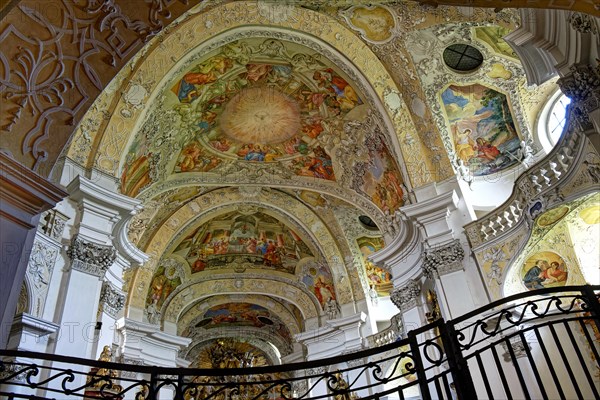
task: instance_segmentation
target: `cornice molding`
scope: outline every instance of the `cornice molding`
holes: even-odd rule
[[[49,181],[18,162],[9,155],[4,152],[0,151],[0,198],[2,206],[1,212],[8,217],[29,228],[35,227],[31,224],[31,219],[35,216],[53,207],[68,194],[63,188]]]

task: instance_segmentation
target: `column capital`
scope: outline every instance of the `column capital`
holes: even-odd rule
[[[116,318],[118,314],[123,308],[125,304],[125,295],[108,281],[104,281],[102,287],[100,295],[100,303],[102,310],[114,318]]]
[[[462,270],[463,268],[462,262],[464,258],[464,251],[461,243],[457,238],[449,243],[444,245],[435,247],[424,251],[422,256],[423,258],[423,270],[426,276],[430,278],[434,278],[453,272]]]
[[[417,306],[417,301],[421,293],[421,289],[419,284],[415,281],[410,280],[405,286],[397,288],[393,290],[390,296],[391,301],[402,311],[406,311]]]
[[[569,69],[569,73],[560,78],[557,82],[563,93],[572,100],[573,114],[577,122],[584,131],[593,128],[593,124],[589,116],[595,110],[600,109],[600,65],[596,67],[585,64],[574,64]]]
[[[83,239],[76,235],[72,239],[71,245],[67,248],[67,255],[72,259],[72,268],[95,276],[102,277],[108,268],[112,265],[116,258],[116,249],[111,245],[101,245]]]

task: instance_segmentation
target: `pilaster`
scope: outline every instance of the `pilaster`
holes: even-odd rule
[[[26,273],[30,253],[41,213],[53,207],[68,194],[64,190],[38,175],[16,161],[9,155],[0,151],[0,244],[2,251],[2,259],[0,267],[0,348],[5,348],[8,340],[8,333],[11,327],[23,280]]]

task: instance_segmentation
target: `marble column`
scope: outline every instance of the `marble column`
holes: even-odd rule
[[[0,151],[0,239],[1,253],[0,276],[0,349],[4,349],[7,344],[9,334],[27,266],[37,226],[42,212],[53,207],[68,194],[65,191],[27,168],[16,161],[9,155],[4,152]]]

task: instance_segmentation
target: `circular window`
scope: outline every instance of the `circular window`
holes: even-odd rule
[[[470,72],[476,70],[483,63],[483,55],[479,50],[472,46],[465,44],[453,44],[446,48],[443,53],[443,59],[446,65],[455,71],[464,72]]]
[[[361,224],[366,228],[372,230],[378,230],[378,226],[375,223],[371,218],[365,215],[362,215],[358,217],[358,218]]]
[[[559,140],[563,132],[567,122],[567,106],[571,103],[571,99],[566,96],[558,89],[550,98],[543,108],[538,121],[538,136],[540,143],[546,152],[549,153]]]

